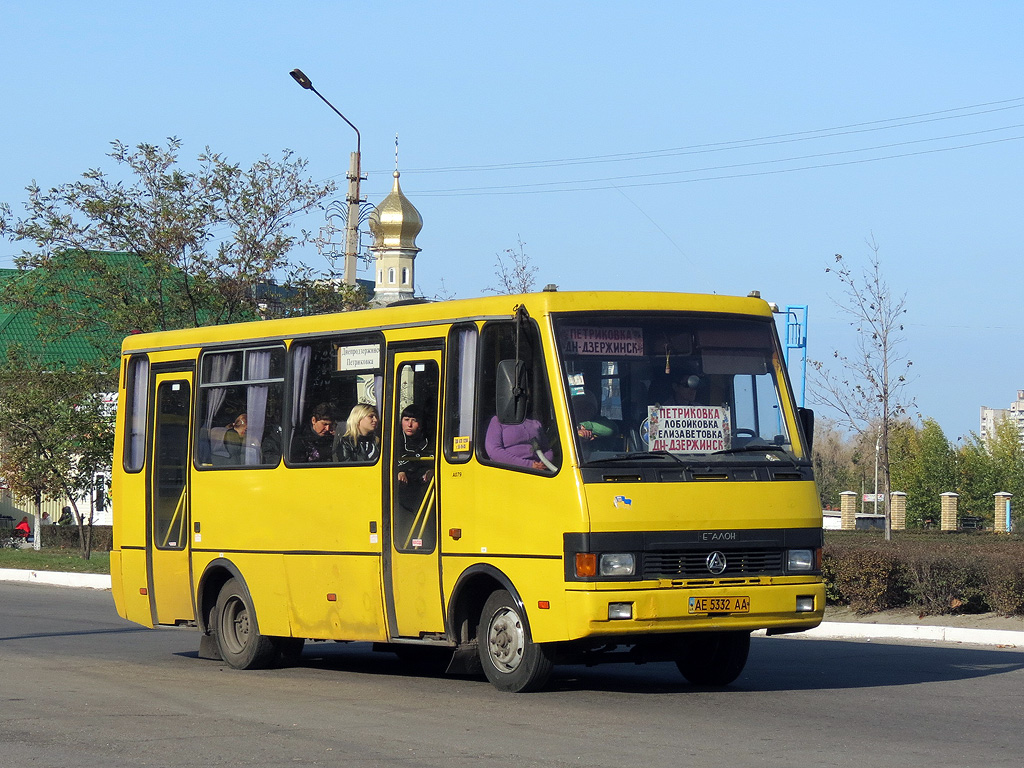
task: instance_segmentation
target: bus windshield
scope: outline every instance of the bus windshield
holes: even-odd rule
[[[559,315],[555,325],[566,391],[570,399],[579,456],[584,463],[642,458],[639,453],[680,461],[699,456],[701,461],[735,458],[738,454],[794,460],[791,411],[783,405],[780,383],[783,368],[771,319],[730,318],[661,313],[583,313]]]

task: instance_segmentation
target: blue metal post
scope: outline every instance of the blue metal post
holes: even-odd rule
[[[808,305],[787,305],[786,310],[785,357],[786,365],[792,381],[794,372],[790,359],[790,350],[798,350],[801,357],[800,366],[799,406],[804,408],[806,401],[807,336]]]

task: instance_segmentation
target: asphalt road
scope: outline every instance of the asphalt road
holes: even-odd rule
[[[309,644],[298,667],[243,673],[218,662],[198,659],[196,630],[146,630],[118,618],[107,591],[0,582],[0,768],[123,766],[644,766],[799,766],[901,766],[1020,766],[1024,758],[1024,653],[1017,649],[784,638],[754,638],[746,671],[729,689],[697,689],[685,683],[671,664],[559,668],[548,691],[523,695],[501,694],[482,680],[415,674],[389,654],[373,654],[367,645]]]

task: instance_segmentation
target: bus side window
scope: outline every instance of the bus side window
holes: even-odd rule
[[[559,469],[561,458],[553,406],[543,353],[535,325],[527,322],[518,334],[512,321],[488,322],[483,329],[478,358],[480,383],[477,400],[477,434],[484,437],[477,442],[477,456],[483,463],[543,472],[549,474]],[[525,390],[525,410],[521,402]],[[518,403],[510,402],[510,394]]]
[[[126,394],[128,403],[125,424],[124,467],[127,472],[141,471],[144,463],[149,383],[149,361],[144,355],[130,358],[126,374]]]
[[[476,326],[454,326],[449,333],[448,350],[448,368],[446,380],[445,412],[446,416],[444,453],[450,463],[461,463],[468,461],[472,454],[473,426],[474,414],[473,409],[476,387],[476,370],[478,343],[478,334]]]
[[[384,348],[382,334],[336,338],[326,338],[293,344],[291,348],[291,391],[288,439],[288,463],[292,465],[319,464],[332,464],[342,460],[339,454],[340,442],[346,431],[347,421],[356,405],[371,406],[380,418],[380,393],[384,390],[380,367]],[[362,459],[352,463],[376,463],[381,453],[377,449],[372,458]],[[363,363],[353,366],[351,360],[354,354]]]
[[[203,354],[201,365],[199,417],[202,423],[196,433],[195,457],[197,465],[204,467],[249,466],[275,466],[280,458],[280,441],[284,361],[284,347],[264,347]]]

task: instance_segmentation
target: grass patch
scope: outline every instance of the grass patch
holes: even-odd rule
[[[22,549],[0,548],[0,568],[46,571],[110,574],[110,561],[109,552],[93,552],[89,560],[83,559],[78,550],[58,548],[36,550],[32,549]]]

